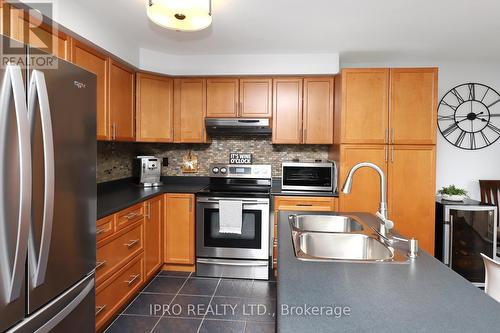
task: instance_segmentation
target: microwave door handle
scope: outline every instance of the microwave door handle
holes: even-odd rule
[[[34,133],[37,100],[39,105],[42,133],[44,160],[44,199],[42,229],[40,246],[38,255],[34,252],[36,247],[34,243],[34,235],[30,239],[31,244],[30,249],[30,263],[33,272],[32,279],[33,287],[37,287],[44,283],[46,272],[52,235],[54,205],[55,179],[54,153],[53,134],[49,101],[44,73],[38,70],[33,70],[30,82],[28,100],[29,108],[28,114],[30,118],[32,137]],[[39,258],[37,263],[35,258]]]
[[[31,211],[31,190],[32,186],[31,151],[29,124],[27,113],[26,97],[21,70],[20,66],[8,64],[5,69],[4,80],[0,94],[0,115],[6,115],[9,111],[11,88],[13,94],[17,127],[17,131],[19,156],[20,182],[18,190],[19,194],[18,219],[17,223],[16,244],[12,269],[11,273],[4,270],[3,280],[7,281],[6,292],[6,303],[8,304],[19,298],[23,285],[23,276],[25,272],[25,264],[27,253]],[[10,267],[11,263],[7,255],[0,255],[0,264],[5,267]],[[1,252],[9,253],[5,247]],[[2,242],[6,248],[8,242]],[[16,209],[16,207],[5,207],[8,208]],[[0,157],[5,160],[6,156]]]

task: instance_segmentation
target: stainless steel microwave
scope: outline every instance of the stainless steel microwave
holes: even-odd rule
[[[282,191],[313,191],[336,192],[337,188],[337,171],[335,162],[331,161],[311,162],[297,162],[291,161],[282,163]]]

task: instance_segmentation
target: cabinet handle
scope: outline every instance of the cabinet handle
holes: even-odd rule
[[[391,162],[394,162],[394,146],[392,146],[391,149]]]
[[[388,162],[388,147],[386,146],[384,147],[385,157],[385,162]]]
[[[112,125],[112,140],[116,140],[116,125],[114,122]]]
[[[239,105],[240,105],[239,107],[240,117],[242,115],[243,111],[243,102],[240,102]]]
[[[138,213],[134,212],[132,213],[130,213],[124,216],[128,219],[129,220],[130,220],[139,215]]]
[[[146,210],[147,214],[146,212],[145,216],[148,220],[149,219],[151,218],[151,207],[150,202],[147,202],[146,205]]]
[[[391,128],[391,142],[394,143],[394,138],[395,132],[394,128]]]
[[[98,228],[100,229],[96,229],[96,235],[102,234],[102,233],[106,231],[106,229],[104,228]]]
[[[131,275],[131,279],[124,282],[126,283],[130,286],[131,285],[140,277],[140,274],[134,274],[136,275]]]
[[[309,207],[313,206],[313,204],[301,203],[297,203],[297,206],[305,207]]]
[[[191,214],[192,210],[192,198],[190,198],[189,201],[189,211]]]
[[[236,115],[239,116],[239,103],[237,102],[235,102],[235,105]]]
[[[98,306],[96,307],[95,316],[97,317],[100,313],[106,309],[106,305],[101,305],[103,306]]]
[[[97,260],[95,269],[97,270],[106,264],[108,262],[105,260],[103,261],[98,261]]]
[[[308,128],[304,129],[304,139],[303,140],[305,144],[307,140],[307,129]]]
[[[385,130],[385,139],[384,143],[389,143],[389,131],[387,127]]]
[[[124,245],[129,248],[130,248],[137,244],[140,240],[138,239],[134,240],[131,240],[129,243],[125,244]]]

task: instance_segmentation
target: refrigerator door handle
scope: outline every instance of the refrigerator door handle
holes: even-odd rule
[[[69,315],[74,310],[78,307],[82,301],[86,298],[89,293],[93,291],[94,283],[94,279],[92,279],[78,295],[67,305],[58,313],[33,333],[48,333]]]
[[[5,70],[5,76],[0,95],[0,114],[5,114],[9,111],[10,93],[11,88],[14,99],[15,110],[17,125],[17,135],[18,139],[20,178],[18,215],[16,241],[12,271],[10,276],[8,270],[3,270],[4,276],[1,277],[5,284],[4,285],[7,304],[17,300],[20,296],[24,281],[23,277],[25,273],[25,264],[27,253],[30,222],[31,206],[32,171],[31,170],[31,150],[29,124],[27,113],[26,96],[21,69],[19,66],[8,64]],[[2,251],[4,254],[0,255],[0,259],[2,266],[7,267],[11,265],[7,256],[8,251],[5,247]]]
[[[31,276],[33,287],[36,288],[44,283],[46,273],[52,235],[52,229],[54,209],[55,175],[53,134],[50,108],[48,95],[44,73],[38,70],[33,70],[31,75],[28,98],[28,114],[30,119],[31,131],[31,135],[34,135],[35,116],[37,101],[39,106],[43,141],[44,163],[44,196],[43,217],[40,247],[38,256],[34,253],[30,253],[30,264],[32,268],[33,275]],[[33,234],[31,239],[32,245],[29,250],[35,252],[34,239]]]

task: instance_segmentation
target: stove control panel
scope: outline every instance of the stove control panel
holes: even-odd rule
[[[248,165],[222,164],[212,164],[210,168],[210,177],[242,178],[257,178],[270,179],[272,176],[271,169],[272,171],[271,165],[260,165],[256,164]]]

